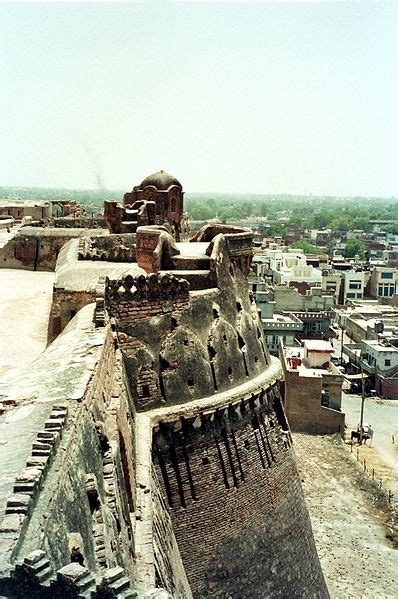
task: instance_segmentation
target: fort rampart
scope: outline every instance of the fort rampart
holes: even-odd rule
[[[280,395],[281,364],[270,356],[264,340],[258,309],[246,283],[252,257],[252,236],[246,229],[218,226],[204,227],[190,243],[176,243],[167,228],[172,225],[179,237],[182,209],[182,185],[162,171],[147,179],[134,191],[148,204],[158,201],[158,220],[165,211],[168,226],[138,227],[135,239],[130,235],[120,250],[127,258],[129,251],[136,262],[115,260],[120,241],[70,240],[59,253],[50,326],[50,339],[61,333],[17,384],[0,383],[6,413],[0,416],[0,433],[8,438],[5,453],[1,456],[6,482],[0,489],[0,595],[38,598],[61,597],[190,597],[328,597],[295,462],[292,442]]]

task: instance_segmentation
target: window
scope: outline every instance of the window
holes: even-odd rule
[[[382,272],[380,276],[381,279],[393,279],[393,272]]]
[[[391,360],[389,359],[385,359],[385,366],[390,366],[391,364]]]
[[[325,407],[329,407],[329,401],[330,397],[329,396],[329,392],[325,390],[322,390],[321,397],[321,405]]]
[[[347,293],[346,296],[348,298],[355,298],[356,296],[356,294],[354,293]]]
[[[395,284],[386,283],[384,284],[379,284],[378,287],[378,295],[380,296],[387,297],[391,297],[395,292]]]
[[[356,281],[353,281],[349,283],[349,289],[361,289],[361,283]]]

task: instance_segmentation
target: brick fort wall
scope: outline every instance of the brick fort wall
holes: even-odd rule
[[[259,398],[253,398],[236,412],[229,409],[226,414],[202,415],[202,422],[176,432],[161,426],[154,439],[154,460],[164,496],[169,506],[174,531],[188,579],[195,597],[329,597],[314,545],[311,526],[296,466],[294,453],[278,392],[274,390],[261,400],[264,404],[256,408]]]

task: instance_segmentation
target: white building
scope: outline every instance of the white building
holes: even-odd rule
[[[363,361],[372,368],[373,368],[378,372],[384,374],[394,368],[398,367],[398,348],[393,345],[387,340],[382,339],[380,340],[363,340],[361,343],[361,352]]]
[[[264,257],[268,265],[269,270],[272,276],[273,283],[277,285],[289,285],[290,282],[304,282],[313,287],[322,287],[322,271],[307,264],[306,258],[305,254],[299,251],[291,251],[285,252],[278,250],[266,249],[264,252]]]
[[[365,285],[365,272],[363,271],[348,270],[348,271],[341,271],[342,279],[341,298],[340,300],[342,304],[346,304],[347,301],[358,300],[363,299],[364,295]]]
[[[396,292],[397,286],[398,272],[395,267],[375,267],[372,272],[370,283],[370,292],[373,297],[392,297]]]

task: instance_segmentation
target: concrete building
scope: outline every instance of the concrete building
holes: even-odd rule
[[[334,302],[336,304],[340,303],[339,302],[340,291],[342,278],[341,272],[335,271],[331,269],[322,268],[322,288],[325,293],[333,294]]]
[[[366,274],[363,270],[355,269],[341,271],[341,284],[339,298],[339,304],[345,305],[349,301],[363,299],[367,279]]]
[[[322,287],[322,271],[307,264],[306,258],[304,253],[297,251],[293,251],[283,252],[279,250],[274,250],[268,249],[263,252],[268,263],[272,281],[276,285],[288,285],[292,282],[306,283],[310,287]]]
[[[370,339],[361,341],[361,353],[363,362],[366,362],[370,367],[375,369],[375,371],[384,375],[393,370],[398,371],[398,338],[396,337],[389,339],[382,336],[380,340],[372,340]]]
[[[303,345],[291,348],[282,347],[280,356],[284,373],[283,394],[285,409],[292,430],[322,434],[339,433],[344,436],[344,415],[341,411],[341,403],[343,376],[330,360],[333,348],[329,342],[316,340],[304,340]]]
[[[388,399],[398,399],[398,335],[387,337],[380,334],[378,339],[371,339],[363,340],[359,343],[347,344],[344,347],[344,353],[349,357],[349,362],[347,367],[350,372],[357,373],[364,372],[366,376],[366,390],[374,389],[379,396]]]
[[[344,329],[346,334],[353,342],[358,343],[365,339],[377,339],[379,334],[389,332],[391,334],[398,330],[398,309],[393,306],[381,304],[377,301],[373,300],[366,300],[362,302],[354,302],[353,305],[345,309],[336,310],[336,319],[338,324]]]
[[[372,272],[370,278],[369,285],[370,297],[391,297],[395,294],[397,289],[398,273],[397,269],[394,267],[389,267],[375,267]]]
[[[267,345],[271,355],[279,356],[279,346],[281,342],[285,347],[290,347],[296,345],[298,336],[303,332],[304,326],[302,321],[294,315],[286,314],[273,314],[272,318],[261,318],[263,330]]]
[[[332,237],[332,233],[331,229],[312,229],[310,232],[310,237],[311,241],[317,245],[322,246],[329,247]]]
[[[331,327],[334,316],[333,306],[335,297],[329,293],[323,293],[321,288],[309,288],[307,284],[299,285],[300,289],[293,287],[270,285],[263,281],[258,281],[252,278],[250,284],[261,312],[261,318],[266,320],[265,327],[265,335],[275,336],[276,331],[280,331],[280,336],[284,335],[282,328],[294,330],[296,339],[307,338],[329,339],[336,335]],[[274,315],[292,319],[282,325],[283,318],[278,322],[274,321]],[[297,323],[297,319],[301,322],[301,326]],[[276,339],[272,344],[275,348]]]

